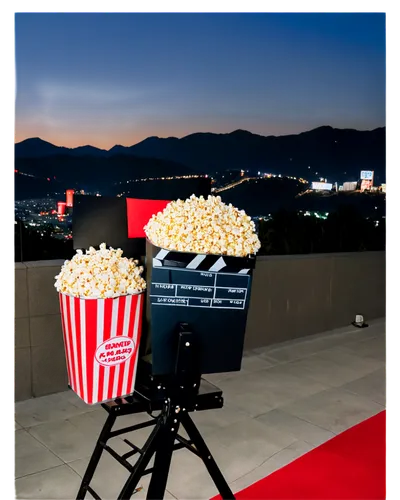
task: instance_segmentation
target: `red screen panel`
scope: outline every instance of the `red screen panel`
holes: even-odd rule
[[[163,210],[170,201],[168,200],[153,200],[130,198],[126,198],[127,208],[128,238],[144,238],[145,234],[143,228],[148,222],[153,215]]]

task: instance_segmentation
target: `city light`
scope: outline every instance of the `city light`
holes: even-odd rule
[[[213,193],[221,193],[224,191],[226,191],[246,182],[253,181],[258,181],[260,177],[243,177],[238,180],[224,186],[217,188],[213,189]],[[280,174],[277,175],[268,173],[264,174],[264,178],[270,179],[272,177],[277,177],[281,179],[286,179],[297,180],[303,184],[309,184],[305,179],[293,177]]]
[[[178,176],[156,177],[150,177],[134,179],[123,181],[116,183],[115,184],[115,185],[125,183],[139,182],[143,182],[159,180],[170,180],[183,179],[204,178],[202,177],[208,178],[208,175],[184,175],[182,176]]]
[[[328,212],[322,213],[324,212],[312,211],[305,211],[304,214],[302,210],[301,209],[298,213],[304,216],[312,216],[318,219],[326,220],[329,214]]]
[[[145,178],[133,179],[116,183],[115,184],[115,185],[124,183],[128,184],[129,183],[158,181],[162,180],[164,181],[182,179],[206,178],[210,177],[206,174],[207,175],[187,175],[179,176],[157,177],[149,177]],[[128,193],[129,193],[129,191],[125,192],[126,191],[119,193],[115,196],[120,197]],[[101,196],[100,194],[96,194],[96,196]]]
[[[283,180],[272,181],[272,177],[296,182],[296,193],[295,197],[308,196],[312,193],[315,198],[318,194],[310,188],[321,189],[321,196],[332,197],[337,196],[341,199],[349,195],[360,193],[360,185],[362,185],[361,191],[365,190],[372,196],[383,196],[386,191],[386,183],[374,189],[373,184],[374,171],[362,171],[362,178],[357,181],[343,182],[340,186],[336,183],[326,183],[327,179],[321,176],[315,177],[319,182],[312,183],[303,178],[280,173],[276,174],[264,171],[256,171],[257,175],[250,173],[248,169],[232,169],[218,175],[213,174],[169,175],[140,178],[120,181],[114,183],[127,191],[117,193],[117,197],[130,196],[130,187],[135,183],[158,181],[166,182],[170,180],[184,179],[211,178],[212,186],[211,190],[212,194],[221,193],[247,183],[245,192],[245,196],[252,196],[252,188],[259,189],[254,184],[262,184],[262,180],[271,179],[269,185],[273,187],[278,184],[284,184]],[[41,199],[15,200],[15,215],[17,220],[21,221],[22,226],[33,228],[28,230],[46,237],[50,236],[64,241],[72,239],[72,215],[65,210],[67,206],[72,207],[74,193],[85,194],[100,197],[100,192],[86,192],[77,185],[76,190],[72,189],[64,191],[61,184],[56,188],[59,193],[55,194],[51,188],[56,182],[47,187],[48,194],[43,194]],[[314,217],[319,220],[329,217],[329,212],[310,211],[300,212],[303,216]],[[57,177],[38,177],[15,169],[15,173],[29,177],[34,177],[40,179],[44,185]],[[260,221],[269,220],[267,216],[250,214],[256,225]],[[379,217],[380,201],[377,206],[370,207],[375,210],[375,215],[372,219]],[[321,164],[323,176],[325,167]],[[373,221],[377,227],[380,221]],[[268,169],[278,168],[271,165]],[[238,195],[243,194],[239,188]],[[65,201],[57,202],[57,200],[63,200],[65,195]],[[331,191],[334,185],[336,190]],[[302,183],[307,186],[300,187]],[[310,164],[307,168],[311,170]],[[315,170],[316,165],[311,169]]]

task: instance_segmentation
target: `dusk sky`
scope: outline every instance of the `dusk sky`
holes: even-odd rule
[[[385,14],[379,14],[137,14],[96,14],[16,14],[16,142],[32,137],[39,137],[60,146],[74,147],[87,144],[107,149],[116,144],[130,146],[150,136],[181,137],[196,132],[226,133],[240,128],[264,135],[279,135],[303,132],[322,125],[369,130],[385,125]]]

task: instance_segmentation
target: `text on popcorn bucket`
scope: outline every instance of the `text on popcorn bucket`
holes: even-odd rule
[[[113,366],[122,363],[126,361],[133,355],[135,348],[135,344],[133,340],[128,337],[124,337],[123,340],[113,341],[110,339],[108,339],[99,346],[96,351],[95,356],[96,361],[102,365],[107,366]]]

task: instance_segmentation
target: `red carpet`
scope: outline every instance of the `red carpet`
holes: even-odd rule
[[[299,499],[308,500],[327,500],[342,499],[350,500],[385,499],[386,411],[382,412],[366,420],[342,433],[287,465],[254,484],[235,494],[235,499],[242,500],[278,499],[293,500]]]

